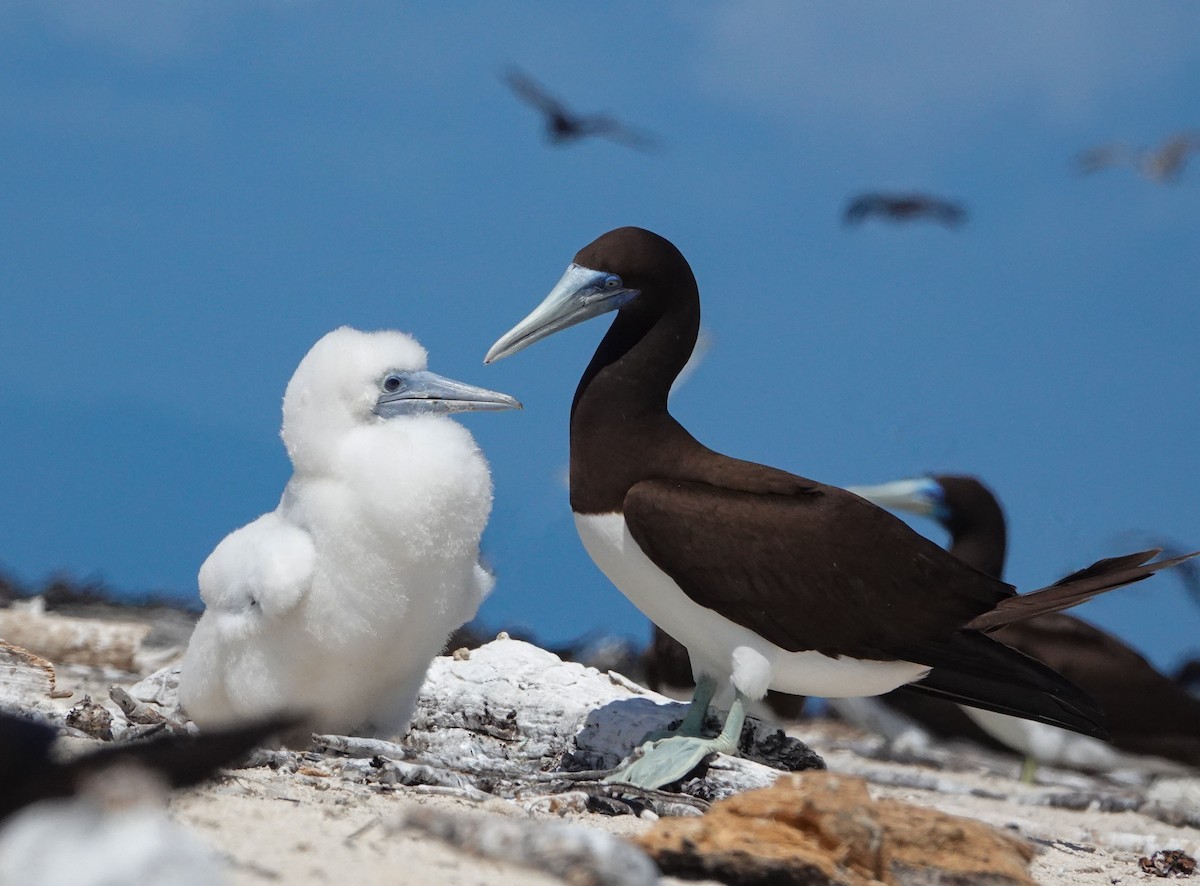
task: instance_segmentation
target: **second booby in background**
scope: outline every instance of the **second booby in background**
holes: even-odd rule
[[[468,430],[446,416],[450,412],[520,408],[510,396],[447,379],[428,371],[426,351],[410,336],[394,331],[367,333],[344,327],[322,337],[304,357],[288,385],[284,399],[282,437],[295,470],[276,509],[224,538],[200,569],[199,584],[206,609],[189,643],[180,678],[180,699],[188,714],[203,728],[283,710],[306,716],[307,729],[394,735],[406,730],[424,673],[451,631],[473,617],[494,581],[478,562],[479,542],[492,505],[492,485],[488,465]]]
[[[1094,697],[1103,709],[1111,737],[1111,744],[1051,726],[994,713],[963,709],[993,739],[1041,763],[1096,770],[1131,767],[1157,769],[1166,760],[1192,767],[1200,767],[1200,702],[1120,639],[1076,617],[1057,612],[1001,627],[991,636],[1055,669]],[[1006,522],[997,497],[974,476],[938,475],[850,489],[877,504],[932,518],[950,532],[950,552],[984,572],[1001,578],[1006,552]]]
[[[747,703],[774,687],[793,694],[832,696],[876,695],[906,684],[943,697],[1103,736],[1102,715],[1089,698],[1054,671],[992,639],[984,631],[1016,619],[1072,605],[1119,582],[1153,572],[1157,564],[1103,563],[1061,585],[1017,597],[1013,588],[966,565],[894,517],[851,493],[776,469],[724,456],[698,443],[667,411],[668,392],[696,344],[700,320],[699,288],[688,262],[673,244],[648,230],[628,227],[608,232],[581,250],[543,303],[492,346],[484,360],[489,363],[583,320],[615,311],[617,315],[582,376],[570,413],[570,500],[582,542],[598,566],[641,611],[686,646],[698,680],[691,706],[676,734],[662,740],[616,778],[646,787],[661,786],[682,777],[713,751],[735,752]],[[699,736],[705,712],[719,683],[731,685],[735,693],[724,728],[715,740]],[[1126,578],[1112,578],[1113,566]]]

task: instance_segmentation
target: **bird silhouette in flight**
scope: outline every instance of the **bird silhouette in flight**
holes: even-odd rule
[[[518,98],[541,111],[545,119],[545,126],[548,139],[552,144],[563,144],[593,136],[600,136],[639,150],[652,150],[656,145],[656,139],[646,132],[629,127],[607,114],[578,114],[570,110],[559,100],[550,94],[535,80],[515,66],[511,66],[504,72],[503,79]]]
[[[851,200],[844,213],[844,223],[849,224],[859,224],[873,216],[896,222],[906,222],[921,219],[936,221],[948,227],[955,227],[966,220],[966,211],[960,204],[930,195],[918,193],[896,193],[868,192],[860,195]]]
[[[1172,135],[1155,149],[1134,149],[1123,143],[1112,143],[1095,147],[1081,152],[1076,158],[1078,169],[1084,175],[1121,165],[1131,165],[1147,178],[1159,184],[1173,183],[1179,179],[1192,153],[1200,150],[1200,133],[1183,131]]]

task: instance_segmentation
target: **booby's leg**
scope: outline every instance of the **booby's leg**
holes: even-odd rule
[[[1038,767],[1038,761],[1031,755],[1026,755],[1023,761],[1020,776],[1020,782],[1024,784],[1033,785]]]
[[[721,733],[715,738],[710,739],[694,736],[672,736],[643,746],[643,756],[606,777],[605,782],[627,784],[646,789],[656,789],[682,778],[712,753],[736,754],[745,718],[745,696],[738,690]]]
[[[691,701],[682,721],[673,729],[656,730],[646,734],[641,740],[640,744],[659,741],[671,737],[680,736],[701,737],[708,709],[716,690],[716,680],[710,676],[705,674],[700,676],[696,684]]]

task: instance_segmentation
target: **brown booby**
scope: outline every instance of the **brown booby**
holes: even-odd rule
[[[893,193],[869,192],[856,197],[847,206],[843,219],[846,224],[858,224],[873,216],[899,222],[904,222],[919,219],[929,219],[953,228],[966,220],[966,211],[960,204],[930,195],[919,193]]]
[[[617,315],[585,371],[575,394],[570,417],[570,501],[582,543],[602,571],[641,611],[686,645],[698,681],[691,705],[677,733],[655,744],[616,779],[652,788],[681,778],[713,751],[736,752],[747,699],[760,699],[770,687],[794,694],[833,696],[877,695],[908,683],[941,697],[1102,736],[1101,712],[1089,697],[1052,670],[987,636],[985,629],[1068,606],[1158,567],[1139,558],[1103,562],[1054,586],[1018,598],[1013,588],[969,566],[912,530],[901,520],[849,492],[773,468],[725,456],[700,444],[667,410],[668,391],[695,346],[700,320],[699,292],[691,267],[675,245],[650,231],[627,226],[605,234],[579,252],[543,303],[491,347],[484,362],[492,362],[586,319],[614,311]],[[701,724],[719,681],[731,684],[735,694],[722,732],[715,740],[698,737]]]
[[[636,130],[605,114],[582,115],[574,112],[548,92],[530,76],[512,65],[504,74],[504,80],[517,97],[541,111],[544,117],[547,137],[553,144],[561,144],[591,136],[601,136],[640,150],[649,150],[655,146],[655,140],[646,133]]]
[[[1128,755],[1160,758],[1193,767],[1200,766],[1200,702],[1120,639],[1076,617],[1058,612],[1003,626],[992,637],[1050,666],[1091,695],[1103,707],[1112,745],[1101,745],[1044,725],[968,712],[990,736],[1042,763],[1090,769],[1108,769],[1132,764],[1152,769],[1154,761],[1130,760]],[[939,475],[866,487],[851,487],[852,491],[880,505],[932,518],[951,534],[950,553],[990,575],[1001,577],[1006,553],[1006,521],[997,497],[981,482],[972,476]],[[905,710],[901,695],[887,696]]]

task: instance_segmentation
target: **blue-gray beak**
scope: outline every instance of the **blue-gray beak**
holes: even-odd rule
[[[426,370],[412,371],[394,371],[384,379],[382,391],[373,409],[375,414],[385,419],[403,415],[440,414],[470,411],[492,411],[522,408],[520,402],[508,395],[459,382]]]
[[[588,269],[572,263],[547,297],[533,312],[498,340],[487,353],[483,362],[489,363],[510,355],[545,337],[591,318],[618,309],[639,294],[638,290],[626,288],[618,276],[610,273]]]
[[[904,511],[926,517],[935,517],[943,498],[943,491],[939,484],[931,478],[918,478],[868,486],[847,486],[847,490],[881,507]]]

